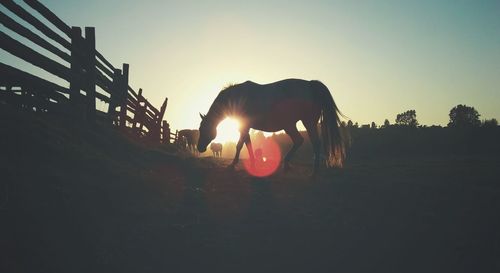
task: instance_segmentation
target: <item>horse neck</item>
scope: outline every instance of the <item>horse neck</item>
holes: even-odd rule
[[[206,116],[211,122],[213,124],[216,126],[225,118],[224,112],[224,108],[222,103],[216,103],[218,104],[213,104]]]

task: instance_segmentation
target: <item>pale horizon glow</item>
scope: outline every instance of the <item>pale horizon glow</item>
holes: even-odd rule
[[[250,80],[260,83],[268,83],[287,78],[318,79],[328,86],[340,110],[354,122],[381,125],[386,118],[393,124],[397,114],[415,108],[419,123],[427,125],[447,125],[449,109],[459,104],[473,106],[480,112],[482,119],[500,118],[500,10],[500,1],[395,1],[391,0],[369,1],[162,1],[109,0],[67,1],[41,0],[44,4],[70,26],[95,26],[97,49],[118,69],[122,63],[130,63],[130,85],[137,90],[142,87],[144,96],[154,105],[159,108],[166,96],[169,100],[165,117],[173,130],[199,127],[199,112],[206,113],[220,90],[229,83],[238,83]],[[56,78],[0,50],[0,61],[51,80]],[[0,10],[10,16],[10,12],[1,6]],[[4,26],[0,25],[1,31],[11,34]],[[55,58],[41,48],[43,54]],[[16,1],[22,6],[29,8],[25,3]]]

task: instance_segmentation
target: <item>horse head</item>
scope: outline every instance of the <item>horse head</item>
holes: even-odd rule
[[[216,124],[206,117],[206,115],[202,115],[200,112],[200,116],[202,120],[200,124],[199,130],[199,134],[200,134],[197,146],[199,152],[202,153],[206,151],[208,145],[216,136],[217,135]]]

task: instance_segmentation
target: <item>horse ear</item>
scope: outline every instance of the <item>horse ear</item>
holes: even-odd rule
[[[202,120],[205,118],[205,115],[204,115],[200,113],[199,114]]]

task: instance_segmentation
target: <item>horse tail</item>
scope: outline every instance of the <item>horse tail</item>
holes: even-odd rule
[[[319,81],[310,81],[315,94],[317,94],[316,98],[321,106],[321,115],[320,119],[321,125],[321,135],[323,142],[323,147],[326,158],[326,163],[328,167],[336,166],[338,167],[342,167],[345,156],[345,147],[343,134],[341,131],[340,120],[339,115],[343,116],[335,103],[331,93],[325,85]]]

